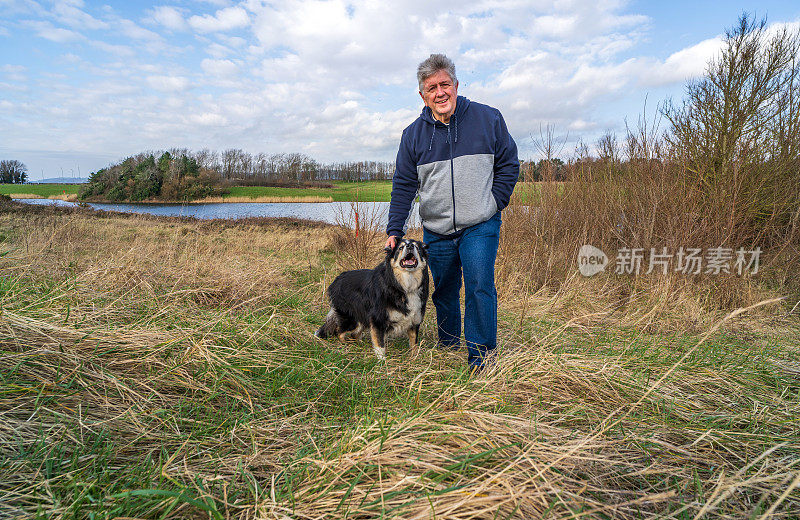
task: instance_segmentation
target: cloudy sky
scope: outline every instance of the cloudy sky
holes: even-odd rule
[[[413,121],[422,107],[415,82],[415,66],[432,52],[444,52],[455,60],[462,95],[501,109],[525,159],[536,156],[532,141],[542,125],[551,124],[574,140],[594,141],[605,129],[624,134],[625,120],[635,122],[646,103],[651,114],[665,98],[681,99],[685,81],[702,73],[707,60],[718,51],[722,33],[745,11],[768,17],[770,23],[798,23],[800,2],[784,1],[467,0],[445,3],[425,1],[381,2],[373,0],[197,1],[184,0],[97,2],[78,0],[0,0],[0,157],[26,162],[32,178],[82,175],[139,151],[177,147],[222,149],[234,147],[254,152],[303,152],[321,161],[394,158],[402,129]]]

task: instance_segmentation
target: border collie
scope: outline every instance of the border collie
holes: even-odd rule
[[[315,334],[318,338],[327,338],[336,334],[342,342],[349,334],[359,339],[364,330],[369,330],[375,354],[380,360],[385,360],[385,342],[389,338],[407,335],[413,356],[417,355],[419,326],[423,319],[429,291],[427,260],[427,246],[419,241],[407,239],[398,240],[394,249],[387,248],[385,260],[372,270],[366,269],[346,271],[337,276],[330,285],[327,292],[331,307],[324,323]]]

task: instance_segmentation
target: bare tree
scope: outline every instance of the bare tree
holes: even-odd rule
[[[550,181],[555,179],[556,167],[553,161],[562,153],[568,139],[568,133],[562,137],[557,137],[555,127],[549,123],[543,128],[540,126],[538,139],[532,137],[534,146],[543,158],[544,162],[539,169],[539,174],[542,180]]]
[[[600,159],[610,164],[613,164],[619,160],[619,143],[618,145],[616,134],[609,130],[608,130],[597,140],[596,145],[597,151]]]
[[[21,184],[27,182],[27,167],[21,162],[17,160],[2,160],[0,163],[0,183],[4,183]]]
[[[681,161],[693,177],[694,189],[704,197],[711,210],[728,216],[728,229],[746,226],[763,238],[769,222],[780,224],[772,230],[780,234],[800,212],[797,187],[800,183],[800,62],[800,33],[783,28],[775,31],[767,30],[766,20],[756,21],[743,14],[736,26],[727,31],[724,45],[719,57],[710,63],[703,78],[687,85],[687,97],[681,106],[667,104],[662,111],[673,126],[668,139],[675,159]]]

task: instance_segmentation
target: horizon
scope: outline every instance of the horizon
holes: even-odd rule
[[[623,136],[626,122],[635,122],[645,109],[649,119],[667,99],[681,100],[685,83],[700,76],[720,47],[724,33],[745,10],[757,19],[766,16],[771,27],[800,26],[800,6],[785,2],[743,2],[669,3],[578,0],[565,6],[555,1],[513,5],[470,2],[453,11],[434,14],[424,6],[409,3],[386,9],[371,3],[299,0],[275,7],[257,0],[236,2],[176,0],[168,3],[0,0],[5,15],[0,19],[0,159],[16,159],[27,165],[30,181],[56,177],[85,178],[98,169],[144,151],[177,148],[222,150],[236,147],[251,153],[303,153],[322,163],[369,160],[393,161],[402,130],[416,118],[422,106],[416,87],[416,65],[432,52],[444,52],[456,62],[460,95],[501,109],[524,161],[538,158],[533,142],[541,127],[551,124],[567,142],[561,155],[565,160],[580,140],[591,146],[607,130]]]

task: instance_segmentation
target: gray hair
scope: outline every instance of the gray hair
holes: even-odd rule
[[[439,71],[443,70],[447,72],[454,84],[457,83],[457,80],[454,62],[443,54],[431,54],[429,58],[420,63],[417,70],[417,75],[420,93],[423,91],[423,85],[425,80]]]

